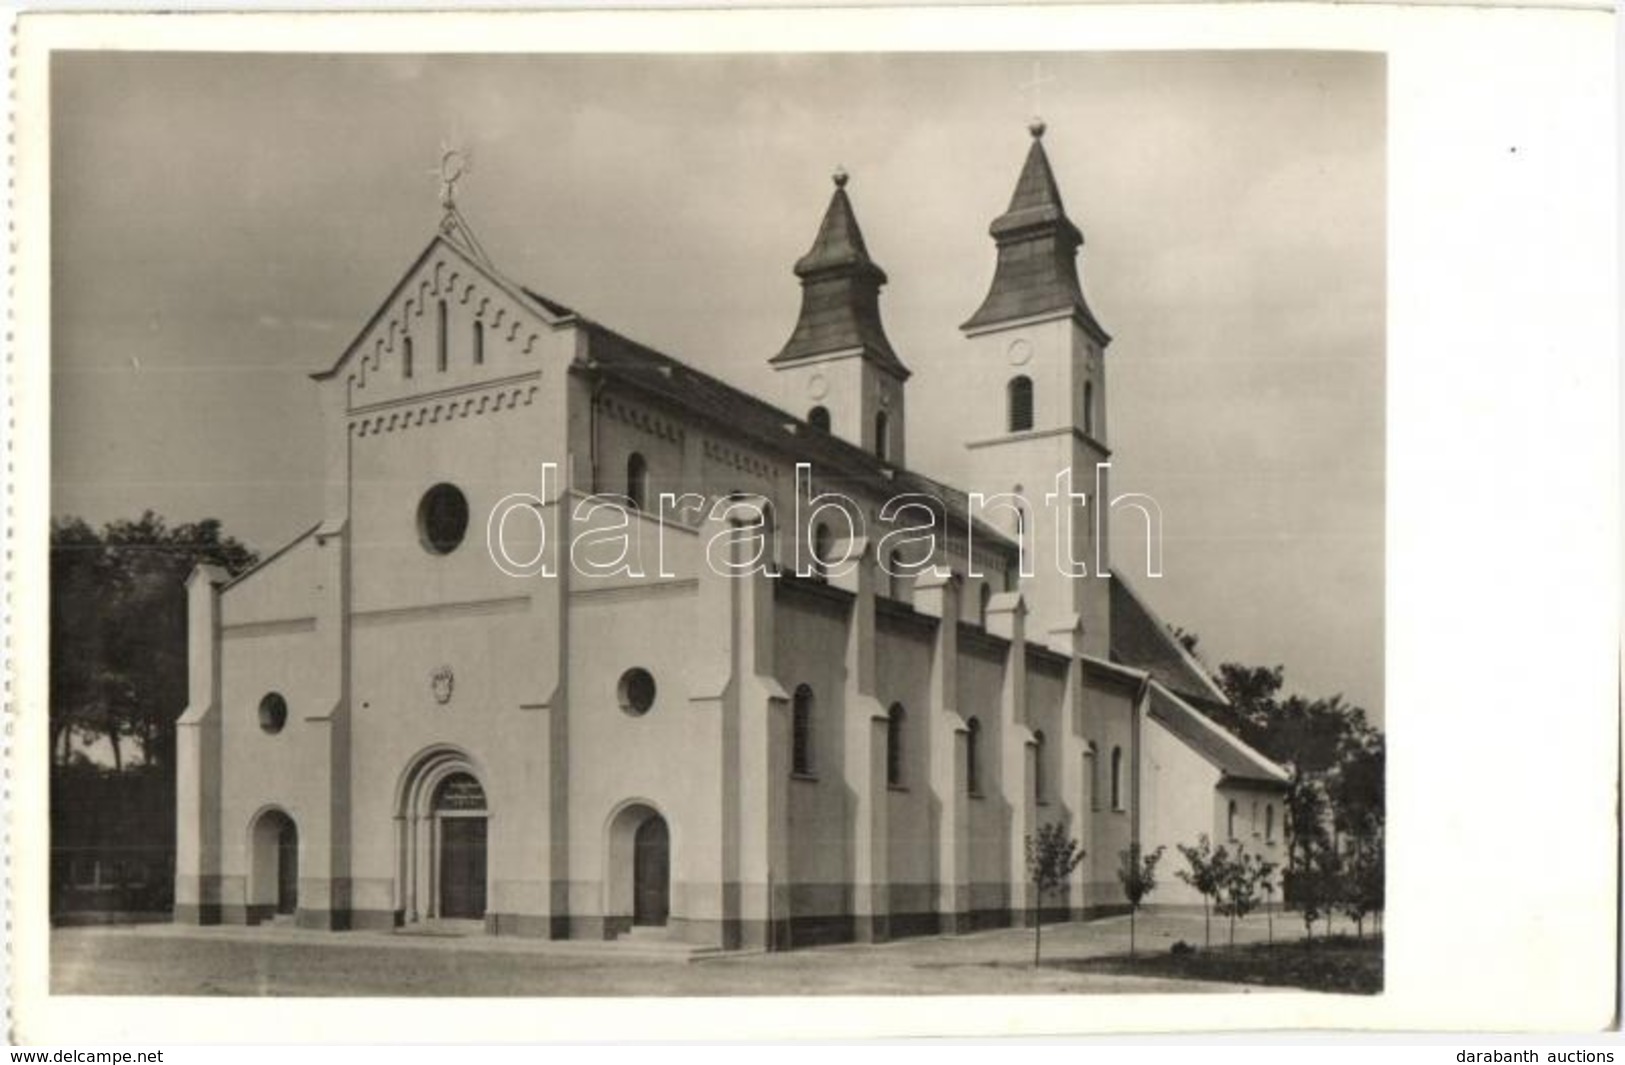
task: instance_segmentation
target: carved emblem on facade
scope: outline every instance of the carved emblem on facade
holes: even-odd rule
[[[446,705],[451,699],[454,688],[454,674],[452,668],[448,665],[442,665],[434,670],[431,675],[431,689],[436,702],[441,705]]]

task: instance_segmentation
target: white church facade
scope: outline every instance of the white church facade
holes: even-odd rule
[[[1083,236],[1067,216],[1037,126],[1009,208],[992,226],[997,258],[987,298],[963,325],[966,401],[947,426],[967,448],[966,484],[949,487],[909,471],[904,450],[907,367],[884,332],[878,297],[887,277],[868,253],[841,175],[811,250],[795,266],[804,302],[787,344],[770,358],[780,390],[767,402],[634,341],[506,278],[487,258],[448,199],[444,224],[338,361],[317,375],[325,423],[324,505],[307,532],[235,579],[204,565],[190,579],[190,702],[178,726],[176,920],[201,923],[292,922],[337,931],[478,920],[489,933],[604,940],[647,925],[694,944],[771,948],[973,930],[1035,920],[1023,842],[1044,823],[1061,822],[1088,853],[1063,896],[1045,899],[1046,916],[1081,918],[1122,910],[1118,853],[1210,837],[1282,860],[1285,773],[1209,720],[1224,694],[1121,577],[1096,575],[1108,554],[1094,470],[1107,460],[1106,335],[1085,300],[1075,262]],[[1152,903],[1196,903],[1168,866]],[[893,534],[926,516],[938,532],[929,546]],[[857,521],[818,503],[835,492],[851,501]],[[1048,495],[1067,468],[1082,499]],[[713,501],[767,501],[765,519]]]

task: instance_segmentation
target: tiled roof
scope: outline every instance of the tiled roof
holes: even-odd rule
[[[1227,702],[1224,693],[1194,658],[1182,648],[1172,634],[1119,575],[1114,574],[1110,582],[1111,656],[1113,660],[1146,670],[1158,682],[1188,698],[1223,703]]]
[[[751,439],[779,454],[810,463],[819,482],[832,485],[844,483],[889,497],[913,492],[942,501],[946,519],[962,530],[969,515],[969,502],[966,493],[918,473],[898,468],[832,434],[811,428],[806,422],[756,397],[589,320],[578,318],[589,337],[586,362],[578,366],[579,371],[622,382],[665,400],[680,409],[705,417],[737,439]],[[975,518],[976,542],[1013,554],[1019,549],[1007,535]]]
[[[1008,209],[991,224],[990,232],[998,244],[998,260],[990,290],[975,314],[960,328],[968,329],[1068,310],[1101,345],[1110,340],[1089,309],[1077,275],[1076,253],[1084,238],[1068,217],[1041,140],[1042,126],[1034,126],[1034,138]]]
[[[1153,681],[1150,690],[1150,716],[1217,768],[1228,779],[1285,786],[1290,780],[1287,771],[1245,744],[1160,683]]]
[[[887,275],[870,257],[845,188],[845,174],[837,174],[837,186],[811,249],[794,266],[803,288],[802,308],[792,335],[772,362],[783,363],[841,351],[860,350],[863,356],[905,379],[909,373],[887,338],[880,315],[879,294]]]
[[[521,291],[555,318],[567,318],[575,316],[575,312],[570,308],[538,293],[527,287],[520,286]]]
[[[887,280],[886,275],[871,259],[844,185],[844,179],[840,177],[812,247],[794,266],[796,276],[804,278],[828,271],[849,269],[872,276],[882,284]]]
[[[573,320],[588,336],[587,354],[575,364],[577,372],[600,375],[634,386],[709,419],[733,436],[751,439],[782,455],[811,463],[820,483],[838,485],[842,482],[887,497],[915,493],[941,501],[945,521],[960,529],[974,527],[977,544],[1014,556],[1020,549],[1007,535],[978,518],[971,518],[967,493],[919,473],[901,469],[754,396],[602,326],[564,304],[510,279],[489,261],[475,258],[464,246],[437,233],[394,288],[391,301],[415,269],[439,246],[450,247],[502,289],[531,304],[552,324]],[[855,223],[836,220],[828,246],[838,250],[845,242],[856,256],[868,257]],[[390,303],[386,300],[331,369],[311,375],[318,380],[335,376]],[[838,188],[830,212],[851,214],[843,189]],[[908,372],[898,361],[895,368],[905,377]],[[881,279],[879,267],[869,264]]]
[[[569,306],[509,279],[490,263],[470,261],[494,281],[534,303],[552,321],[573,320],[585,331],[589,341],[585,361],[577,363],[578,372],[601,375],[639,388],[713,421],[731,434],[749,437],[797,460],[810,462],[821,483],[836,484],[843,481],[891,496],[916,492],[942,501],[946,518],[962,530],[969,519],[968,494],[932,478],[885,463],[873,454],[828,433],[816,430],[799,418],[680,361],[630,339],[590,319]],[[977,542],[1013,555],[1020,549],[1008,536],[980,519],[973,519]]]
[[[1066,237],[1074,248],[1083,242],[1082,234],[1066,215],[1061,195],[1040,138],[1034,137],[1007,211],[991,224],[990,233],[996,238],[1012,236],[1034,228],[1051,229]]]

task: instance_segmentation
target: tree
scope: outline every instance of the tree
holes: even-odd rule
[[[1276,864],[1260,859],[1260,865],[1258,886],[1266,898],[1264,908],[1266,914],[1268,943],[1273,944],[1273,920],[1272,899],[1276,889],[1274,875],[1278,868]]]
[[[1359,731],[1351,731],[1339,756],[1336,768],[1328,783],[1328,793],[1334,805],[1340,830],[1355,836],[1367,834],[1382,822],[1384,813],[1385,775],[1385,739],[1381,733],[1367,727]]]
[[[1339,894],[1339,909],[1356,924],[1357,939],[1363,938],[1363,925],[1366,917],[1380,912],[1384,901],[1384,867],[1382,847],[1379,840],[1374,844],[1364,842],[1352,851],[1343,867],[1343,889]]]
[[[1340,696],[1311,700],[1298,696],[1292,696],[1280,703],[1270,730],[1278,758],[1289,763],[1297,775],[1322,776],[1334,768],[1357,722],[1363,727],[1365,714],[1357,708],[1346,706]]]
[[[1359,894],[1368,908],[1382,889],[1372,882],[1371,864],[1380,865],[1385,816],[1385,738],[1367,719],[1365,711],[1336,695],[1324,699],[1284,694],[1284,667],[1223,663],[1215,677],[1227,700],[1203,703],[1202,709],[1218,724],[1287,770],[1285,865],[1280,885],[1285,905],[1304,907],[1306,928],[1311,933],[1314,920],[1330,915],[1348,895]],[[1174,627],[1170,635],[1189,649],[1195,646],[1196,635]],[[1350,859],[1349,870],[1338,869],[1344,856]],[[1274,881],[1258,885],[1272,895]]]
[[[1368,859],[1361,882],[1361,889],[1364,894],[1370,911],[1374,919],[1374,932],[1381,935],[1385,903],[1385,839],[1379,835],[1372,843]]]
[[[78,518],[52,521],[50,559],[51,600],[49,613],[50,681],[49,735],[51,764],[64,765],[72,762],[74,738],[94,731],[98,698],[96,673],[86,665],[103,660],[102,627],[97,622],[96,611],[103,586],[107,583],[103,546],[97,532]]]
[[[220,521],[212,519],[171,527],[149,510],[135,520],[110,521],[99,534],[80,518],[53,519],[51,531],[50,673],[51,677],[50,732],[53,758],[58,766],[72,760],[74,736],[106,738],[117,771],[123,769],[125,742],[134,741],[146,765],[172,765],[174,724],[187,699],[187,629],[185,580],[197,563],[209,561],[236,575],[256,563],[256,555],[234,538],[223,535]]]
[[[1177,845],[1177,849],[1187,862],[1188,868],[1175,872],[1179,879],[1198,891],[1202,898],[1204,910],[1204,946],[1211,948],[1210,919],[1210,904],[1219,894],[1227,874],[1228,856],[1223,846],[1214,851],[1208,836],[1204,833],[1200,835],[1197,846]]]
[[[1287,858],[1286,869],[1289,904],[1298,897],[1299,881],[1307,884],[1312,877],[1315,855],[1332,848],[1332,841],[1328,830],[1330,806],[1319,778],[1295,774],[1289,785],[1286,797]]]
[[[1069,836],[1059,823],[1051,822],[1041,826],[1036,836],[1028,835],[1025,840],[1027,871],[1035,890],[1036,900],[1034,967],[1040,964],[1042,913],[1045,894],[1062,890],[1066,885],[1070,876],[1086,855],[1077,840]]]
[[[1258,908],[1260,890],[1275,868],[1260,855],[1250,855],[1238,849],[1234,857],[1225,864],[1220,879],[1217,909],[1229,919],[1229,945],[1233,947],[1237,918],[1243,919]]]
[[[1218,680],[1230,706],[1214,714],[1217,721],[1248,744],[1276,760],[1283,760],[1282,751],[1271,740],[1269,732],[1279,710],[1278,695],[1284,684],[1284,666],[1252,667],[1227,662],[1220,666]]]
[[[1385,822],[1385,741],[1381,733],[1365,725],[1351,730],[1334,772],[1329,775],[1326,788],[1334,830],[1357,847],[1368,847],[1382,838]]]
[[[1341,872],[1338,854],[1328,839],[1321,838],[1312,844],[1295,879],[1297,902],[1306,932],[1306,941],[1313,946],[1313,922],[1324,917],[1330,932],[1330,920],[1338,902]]]
[[[1160,846],[1148,854],[1142,856],[1140,844],[1132,843],[1130,847],[1120,852],[1120,865],[1118,876],[1130,908],[1131,926],[1130,957],[1133,958],[1135,950],[1135,925],[1137,911],[1143,901],[1156,887],[1155,871],[1165,848]]]

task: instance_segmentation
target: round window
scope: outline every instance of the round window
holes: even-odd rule
[[[284,697],[275,691],[265,695],[260,702],[258,710],[259,725],[263,731],[269,734],[279,733],[284,727],[287,719],[287,705]]]
[[[427,549],[437,554],[447,554],[460,545],[466,533],[469,522],[469,508],[465,495],[456,487],[446,482],[434,486],[425,493],[418,509],[418,523],[421,540]]]
[[[648,671],[641,668],[634,668],[625,672],[620,679],[618,687],[618,696],[621,709],[632,716],[640,716],[648,712],[656,699],[656,685],[653,677]]]

